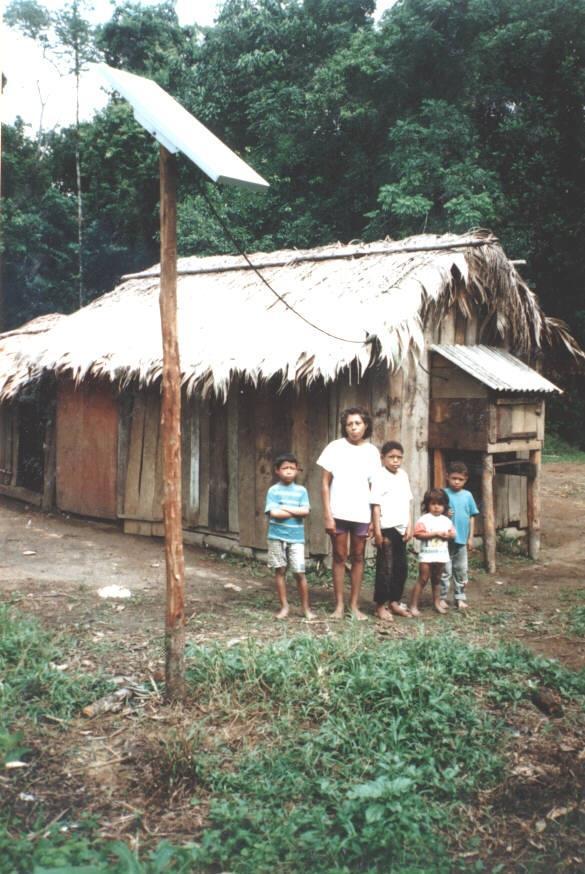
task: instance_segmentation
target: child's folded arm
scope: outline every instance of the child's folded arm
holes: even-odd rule
[[[271,518],[278,519],[286,519],[291,517],[292,513],[288,509],[281,507],[271,507],[266,511]]]
[[[307,516],[310,512],[310,507],[307,505],[296,507],[283,507],[289,514],[290,516],[297,517],[303,517]]]

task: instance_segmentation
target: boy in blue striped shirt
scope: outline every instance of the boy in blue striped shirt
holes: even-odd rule
[[[305,572],[305,550],[304,519],[310,512],[309,498],[306,488],[295,482],[298,471],[298,460],[291,452],[278,456],[275,461],[274,470],[279,482],[269,488],[267,492],[265,510],[269,520],[268,533],[268,565],[275,570],[275,581],[281,609],[276,613],[276,619],[284,619],[290,614],[286,588],[286,571],[289,566],[297,581],[302,608],[305,618],[310,620],[315,618],[315,614],[310,610],[308,588]]]

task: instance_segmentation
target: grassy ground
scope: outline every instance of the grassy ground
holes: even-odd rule
[[[517,645],[474,646],[453,632],[393,641],[355,623],[337,635],[288,637],[262,645],[249,641],[229,647],[191,645],[188,652],[188,702],[172,715],[158,702],[149,716],[160,719],[155,733],[144,731],[147,713],[134,713],[134,742],[126,787],[128,835],[143,834],[144,803],[186,818],[198,813],[201,827],[180,843],[149,841],[142,851],[103,837],[104,810],[36,803],[42,792],[44,743],[59,746],[53,726],[66,735],[70,714],[109,688],[102,679],[62,669],[77,647],[74,639],[55,638],[13,609],[3,609],[0,642],[4,804],[0,837],[0,871],[45,874],[192,872],[410,872],[583,870],[575,831],[585,824],[579,801],[585,765],[578,733],[585,696],[585,674],[572,672]],[[534,816],[534,838],[529,845],[509,825],[527,802]],[[29,766],[42,775],[22,792],[17,776]],[[548,704],[549,719],[533,706],[539,695]],[[524,753],[534,745],[537,762]],[[560,734],[554,715],[563,722]]]
[[[543,459],[544,463],[559,462],[585,463],[585,452],[572,446],[561,437],[553,432],[548,431],[546,435],[543,450]]]
[[[371,613],[371,573],[367,573],[362,602],[368,622],[331,622],[330,574],[312,574],[309,588],[318,621],[304,622],[294,590],[288,622],[274,622],[274,584],[265,567],[201,550],[186,550],[188,695],[182,706],[166,706],[161,693],[164,670],[164,572],[161,545],[148,538],[124,537],[111,526],[52,516],[0,501],[0,574],[0,869],[0,874],[154,874],[158,872],[281,872],[386,872],[437,874],[456,872],[582,872],[585,868],[582,846],[584,803],[585,601],[582,536],[585,488],[581,462],[556,462],[543,469],[543,549],[538,563],[527,559],[519,542],[499,542],[496,575],[485,575],[477,552],[472,560],[469,612],[437,616],[426,597],[421,620],[378,624]],[[86,719],[81,710],[112,689],[128,689],[115,710]],[[97,592],[106,583],[128,586],[132,596],[124,602],[105,600]]]

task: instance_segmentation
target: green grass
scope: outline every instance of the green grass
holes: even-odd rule
[[[546,432],[543,451],[543,463],[562,462],[575,462],[585,464],[585,452],[571,445],[561,437],[553,432]]]
[[[580,637],[585,637],[585,606],[581,606],[573,609],[569,621],[569,626],[573,634]]]
[[[477,786],[488,786],[500,777],[505,730],[500,721],[477,704],[476,690],[484,685],[486,698],[496,709],[528,698],[540,682],[558,689],[566,697],[585,697],[585,678],[511,645],[494,651],[474,648],[449,637],[381,644],[360,634],[335,639],[300,638],[260,649],[252,645],[224,651],[219,648],[198,648],[191,651],[190,681],[199,702],[213,702],[226,721],[238,714],[245,726],[253,719],[262,742],[244,742],[240,749],[226,748],[224,740],[202,755],[199,735],[193,742],[192,755],[177,757],[177,739],[169,750],[173,790],[179,775],[178,760],[192,762],[179,776],[211,799],[209,825],[193,854],[203,870],[229,870],[241,874],[267,870],[324,872],[369,871],[447,872],[459,869],[447,850],[451,829],[456,829],[459,807],[471,798]]]
[[[109,687],[102,679],[80,673],[73,673],[63,668],[72,654],[72,641],[67,642],[43,630],[37,621],[18,613],[7,606],[0,606],[0,730],[0,765],[4,754],[4,759],[10,761],[22,754],[20,742],[15,743],[10,739],[21,736],[20,727],[23,719],[34,722],[40,717],[49,715],[62,719],[68,719],[85,705],[104,694]]]
[[[463,805],[473,803],[476,791],[495,785],[505,772],[507,724],[515,704],[529,698],[539,683],[557,690],[565,700],[585,700],[585,674],[575,674],[518,646],[501,646],[494,650],[474,647],[452,635],[422,636],[413,640],[379,642],[369,630],[357,627],[332,637],[301,636],[262,646],[251,642],[227,649],[219,645],[189,647],[187,660],[189,692],[206,713],[189,727],[162,727],[140,771],[151,795],[160,798],[190,797],[193,805],[205,804],[207,826],[198,839],[181,848],[165,843],[138,858],[123,844],[98,840],[93,822],[65,819],[45,832],[42,819],[34,836],[19,836],[18,822],[8,822],[0,833],[0,874],[77,874],[229,871],[238,874],[262,872],[344,874],[355,871],[412,874],[436,874],[490,870],[450,852],[450,840],[458,831]],[[42,670],[37,658],[50,656],[50,642],[35,630],[23,635],[27,658],[16,658],[14,645],[8,648],[12,665],[28,673]],[[66,689],[48,684],[41,700],[61,715],[72,711],[84,696],[83,685]],[[39,697],[10,702],[11,712],[38,713]]]

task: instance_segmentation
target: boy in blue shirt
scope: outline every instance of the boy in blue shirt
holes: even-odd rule
[[[453,578],[455,605],[458,610],[468,609],[465,590],[468,580],[468,550],[473,551],[474,527],[474,518],[479,512],[472,494],[464,488],[470,475],[464,462],[450,462],[447,471],[447,486],[445,490],[449,499],[451,518],[455,528],[456,535],[454,540],[449,542],[450,561],[446,564],[441,579],[440,605],[446,609],[451,576]]]
[[[295,482],[298,471],[298,460],[291,452],[276,457],[274,470],[279,482],[269,488],[266,497],[265,512],[269,517],[268,538],[268,565],[275,570],[275,581],[281,608],[276,615],[276,619],[285,619],[289,613],[289,607],[286,589],[286,571],[289,566],[297,581],[303,613],[307,620],[315,619],[315,614],[310,610],[308,588],[305,573],[305,552],[304,519],[310,512],[309,498],[306,488]]]

